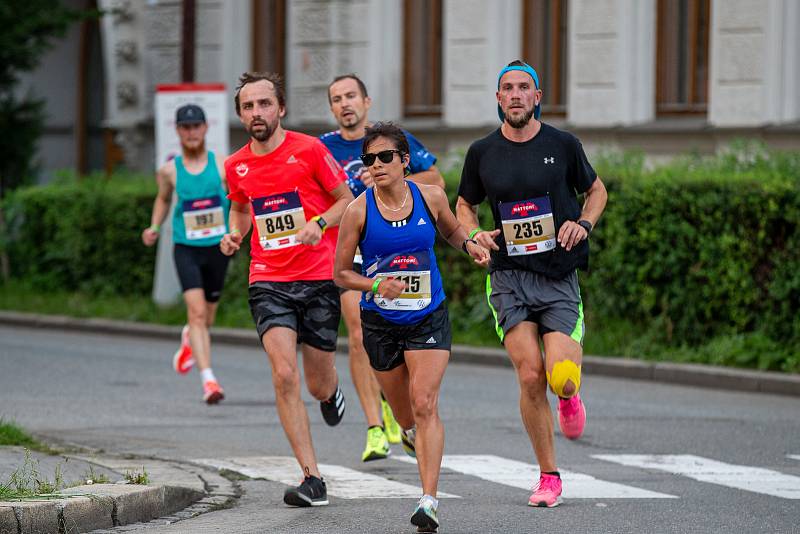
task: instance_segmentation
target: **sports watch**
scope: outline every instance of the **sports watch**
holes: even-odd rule
[[[577,222],[580,226],[581,226],[587,231],[587,235],[591,234],[593,227],[592,225],[588,220],[582,219]]]

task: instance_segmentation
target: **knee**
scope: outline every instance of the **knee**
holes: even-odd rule
[[[200,305],[196,306],[189,306],[187,309],[187,313],[188,321],[190,325],[197,326],[206,327],[208,319],[208,314],[206,309],[204,305]]]
[[[412,392],[411,405],[414,418],[417,421],[428,419],[435,416],[437,411],[437,396],[435,392],[427,391],[422,392]]]
[[[545,395],[545,384],[546,382],[543,369],[539,369],[531,367],[518,369],[518,379],[522,393],[530,397],[539,397]]]
[[[275,390],[277,395],[286,395],[298,390],[299,390],[299,373],[297,369],[287,365],[288,366],[273,366],[272,377]]]
[[[555,394],[563,398],[569,398],[577,394],[580,388],[581,374],[581,367],[570,360],[563,360],[555,363],[551,372],[547,374],[548,383]]]

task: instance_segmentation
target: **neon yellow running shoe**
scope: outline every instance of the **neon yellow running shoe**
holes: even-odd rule
[[[389,443],[396,444],[401,442],[401,429],[394,417],[390,406],[381,393],[381,399],[382,415],[385,433]]]
[[[374,460],[385,459],[390,453],[390,446],[386,436],[382,428],[376,426],[368,429],[366,445],[365,449],[362,454],[362,461],[366,462]]]

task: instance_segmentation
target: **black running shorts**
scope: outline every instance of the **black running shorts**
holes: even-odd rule
[[[378,312],[362,309],[361,313],[363,340],[371,365],[376,371],[388,371],[395,368],[404,363],[404,350],[450,350],[452,337],[446,301],[442,303],[438,308],[428,315],[419,323],[411,325],[400,325],[386,320]]]
[[[249,288],[249,302],[252,315],[260,338],[272,327],[287,327],[297,332],[298,342],[325,351],[335,352],[341,311],[338,288],[331,280],[321,281],[255,282]]]
[[[224,284],[228,264],[230,257],[223,254],[220,250],[218,245],[198,247],[179,244],[174,244],[173,254],[176,268],[181,285],[184,292],[190,289],[200,288],[204,289],[205,301],[213,303],[219,301]]]

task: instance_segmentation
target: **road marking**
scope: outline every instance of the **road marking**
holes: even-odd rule
[[[411,485],[391,480],[372,474],[358,471],[341,466],[328,464],[319,464],[319,468],[326,482],[328,493],[333,496],[344,499],[419,498],[422,494],[421,488]],[[223,459],[197,459],[192,461],[220,469],[227,469],[250,477],[275,481],[294,487],[300,482],[301,476],[296,459],[292,457],[261,456],[263,457],[243,457]],[[439,492],[438,497],[453,498],[461,498],[456,495]]]
[[[800,461],[800,455],[796,455],[790,454],[786,456],[792,459]]]
[[[441,467],[503,485],[529,490],[539,478],[539,468],[533,465],[492,455],[444,455]],[[563,498],[601,499],[620,498],[677,498],[676,496],[642,489],[621,484],[600,480],[585,474],[560,470],[563,483]],[[398,456],[392,459],[408,463],[416,463],[412,458]]]
[[[591,455],[595,458],[632,467],[660,470],[689,477],[696,480],[757,493],[765,494],[788,499],[800,499],[800,477],[789,475],[763,468],[730,464],[694,455]]]

